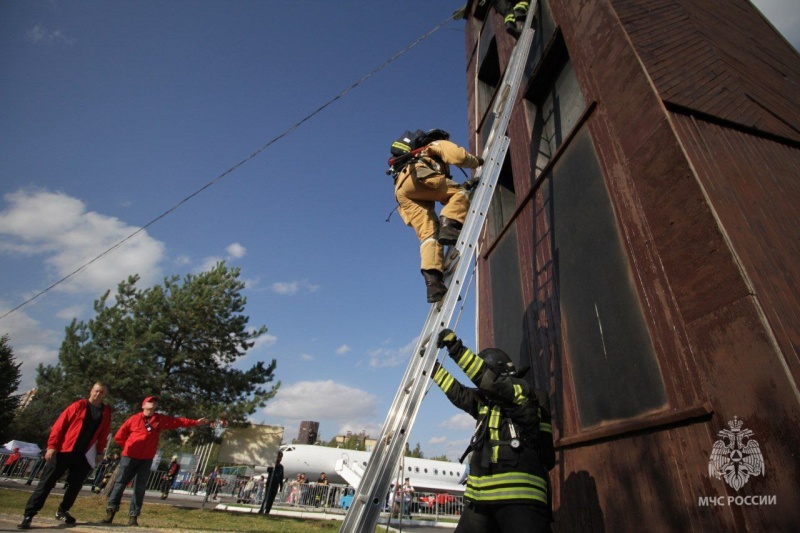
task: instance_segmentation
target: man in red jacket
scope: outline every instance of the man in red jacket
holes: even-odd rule
[[[119,465],[119,472],[107,503],[107,515],[101,522],[108,524],[112,523],[114,516],[119,509],[125,487],[134,478],[134,492],[130,504],[128,526],[138,526],[137,518],[140,514],[153,459],[157,451],[161,432],[166,430],[207,424],[207,420],[203,418],[195,420],[155,413],[156,407],[159,400],[157,396],[147,396],[142,403],[142,412],[132,416],[126,420],[114,436],[114,440],[123,448],[122,455]]]
[[[13,472],[15,466],[20,459],[21,455],[18,447],[15,447],[4,463],[4,466],[2,474],[4,476],[10,476]]]
[[[103,455],[108,439],[111,421],[111,408],[101,402],[107,393],[107,387],[98,381],[90,390],[88,399],[81,399],[68,406],[60,415],[51,429],[44,458],[46,462],[41,479],[26,505],[22,522],[17,527],[21,529],[28,529],[34,516],[42,509],[49,494],[63,474],[67,472],[67,486],[62,500],[55,515],[57,519],[67,524],[73,524],[77,521],[68,512],[74,503],[87,476],[95,464],[95,457]]]

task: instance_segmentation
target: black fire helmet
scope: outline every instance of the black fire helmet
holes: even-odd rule
[[[496,374],[500,376],[508,375],[511,376],[516,376],[516,368],[508,355],[504,351],[497,348],[488,348],[481,351],[478,355],[491,370]]]

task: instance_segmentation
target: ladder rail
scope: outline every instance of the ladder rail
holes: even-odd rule
[[[447,279],[448,290],[440,303],[432,305],[384,424],[351,505],[339,532],[373,533],[396,467],[400,462],[412,427],[427,389],[429,377],[433,369],[439,350],[436,346],[434,335],[450,324],[472,262],[476,253],[476,247],[483,227],[510,141],[505,134],[518,93],[534,34],[531,22],[539,4],[535,1],[529,10],[525,25],[513,52],[492,110],[495,118],[483,151],[484,164],[476,173],[477,184],[473,191],[468,214],[455,246],[457,254],[456,265]]]

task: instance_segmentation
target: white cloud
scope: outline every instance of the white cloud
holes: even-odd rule
[[[75,43],[75,39],[66,36],[61,29],[53,30],[49,30],[41,24],[37,24],[26,33],[27,38],[32,42],[36,44],[43,44],[54,45],[56,44],[71,45]]]
[[[116,218],[86,210],[85,203],[62,193],[20,190],[3,196],[8,208],[0,212],[0,251],[22,255],[45,255],[44,262],[52,272],[53,277],[61,279],[99,256],[140,229],[128,225]],[[149,286],[160,278],[159,264],[164,254],[164,244],[148,236],[147,231],[141,231],[88,266],[72,278],[57,286],[56,290],[68,292],[86,292],[97,294],[116,287],[119,282],[133,274],[140,274],[142,286]]]
[[[277,341],[277,336],[267,333],[265,333],[253,341],[255,345],[251,348],[251,352],[259,349],[269,347],[274,345]]]
[[[472,416],[466,413],[459,413],[452,416],[448,419],[438,424],[438,427],[457,430],[472,429],[475,427],[476,421]]]
[[[301,353],[300,358],[305,361],[310,361],[314,360],[314,357],[312,355],[308,354],[302,354]]]
[[[217,264],[217,263],[221,262],[225,260],[225,258],[218,256],[210,256],[205,258],[202,262],[200,266],[197,270],[197,272],[208,272],[212,270]]]
[[[279,282],[273,283],[271,287],[274,293],[285,295],[293,295],[299,292],[313,293],[319,290],[320,286],[312,284],[307,280],[299,280],[301,281]]]
[[[350,352],[351,350],[350,346],[349,346],[345,344],[336,349],[335,353],[338,355],[343,355]]]
[[[442,437],[433,437],[428,440],[427,444],[432,445],[437,445],[448,442],[448,438],[444,436],[440,436]]]
[[[56,315],[59,318],[71,321],[74,318],[80,318],[85,310],[84,306],[78,305],[67,307],[57,312]]]
[[[237,259],[243,257],[246,253],[246,248],[238,243],[233,243],[226,248],[226,253],[227,251],[229,257]]]
[[[362,425],[359,421],[369,421],[375,416],[377,398],[368,392],[341,384],[330,380],[325,381],[303,381],[288,385],[282,385],[275,396],[260,413],[273,418],[277,417],[291,421],[309,420],[320,421],[324,420],[335,421],[341,424],[352,424],[356,427]]]
[[[369,366],[373,368],[394,367],[408,362],[415,347],[417,340],[415,337],[411,342],[404,346],[399,348],[390,348],[384,347],[373,350],[369,352]]]
[[[21,380],[19,391],[26,391],[35,386],[36,370],[39,364],[50,365],[57,363],[59,350],[51,348],[61,340],[60,332],[43,328],[40,323],[29,316],[21,309],[2,319],[2,332],[9,335],[9,344],[13,350],[16,362],[22,363],[20,368]],[[0,302],[0,315],[5,314],[9,309],[7,302]]]

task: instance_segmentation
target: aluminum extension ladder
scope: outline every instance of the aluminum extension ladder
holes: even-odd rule
[[[442,301],[433,304],[413,352],[412,356],[354,498],[339,533],[373,533],[385,501],[395,469],[403,455],[408,437],[427,389],[431,373],[439,351],[436,347],[436,338],[440,330],[449,326],[475,254],[477,244],[490,204],[509,144],[509,138],[505,135],[533,40],[534,29],[530,26],[539,2],[532,2],[523,30],[513,51],[492,111],[495,119],[482,155],[484,163],[475,176],[479,183],[473,190],[469,212],[454,249],[450,248],[447,256],[453,260],[444,277],[448,290]]]

